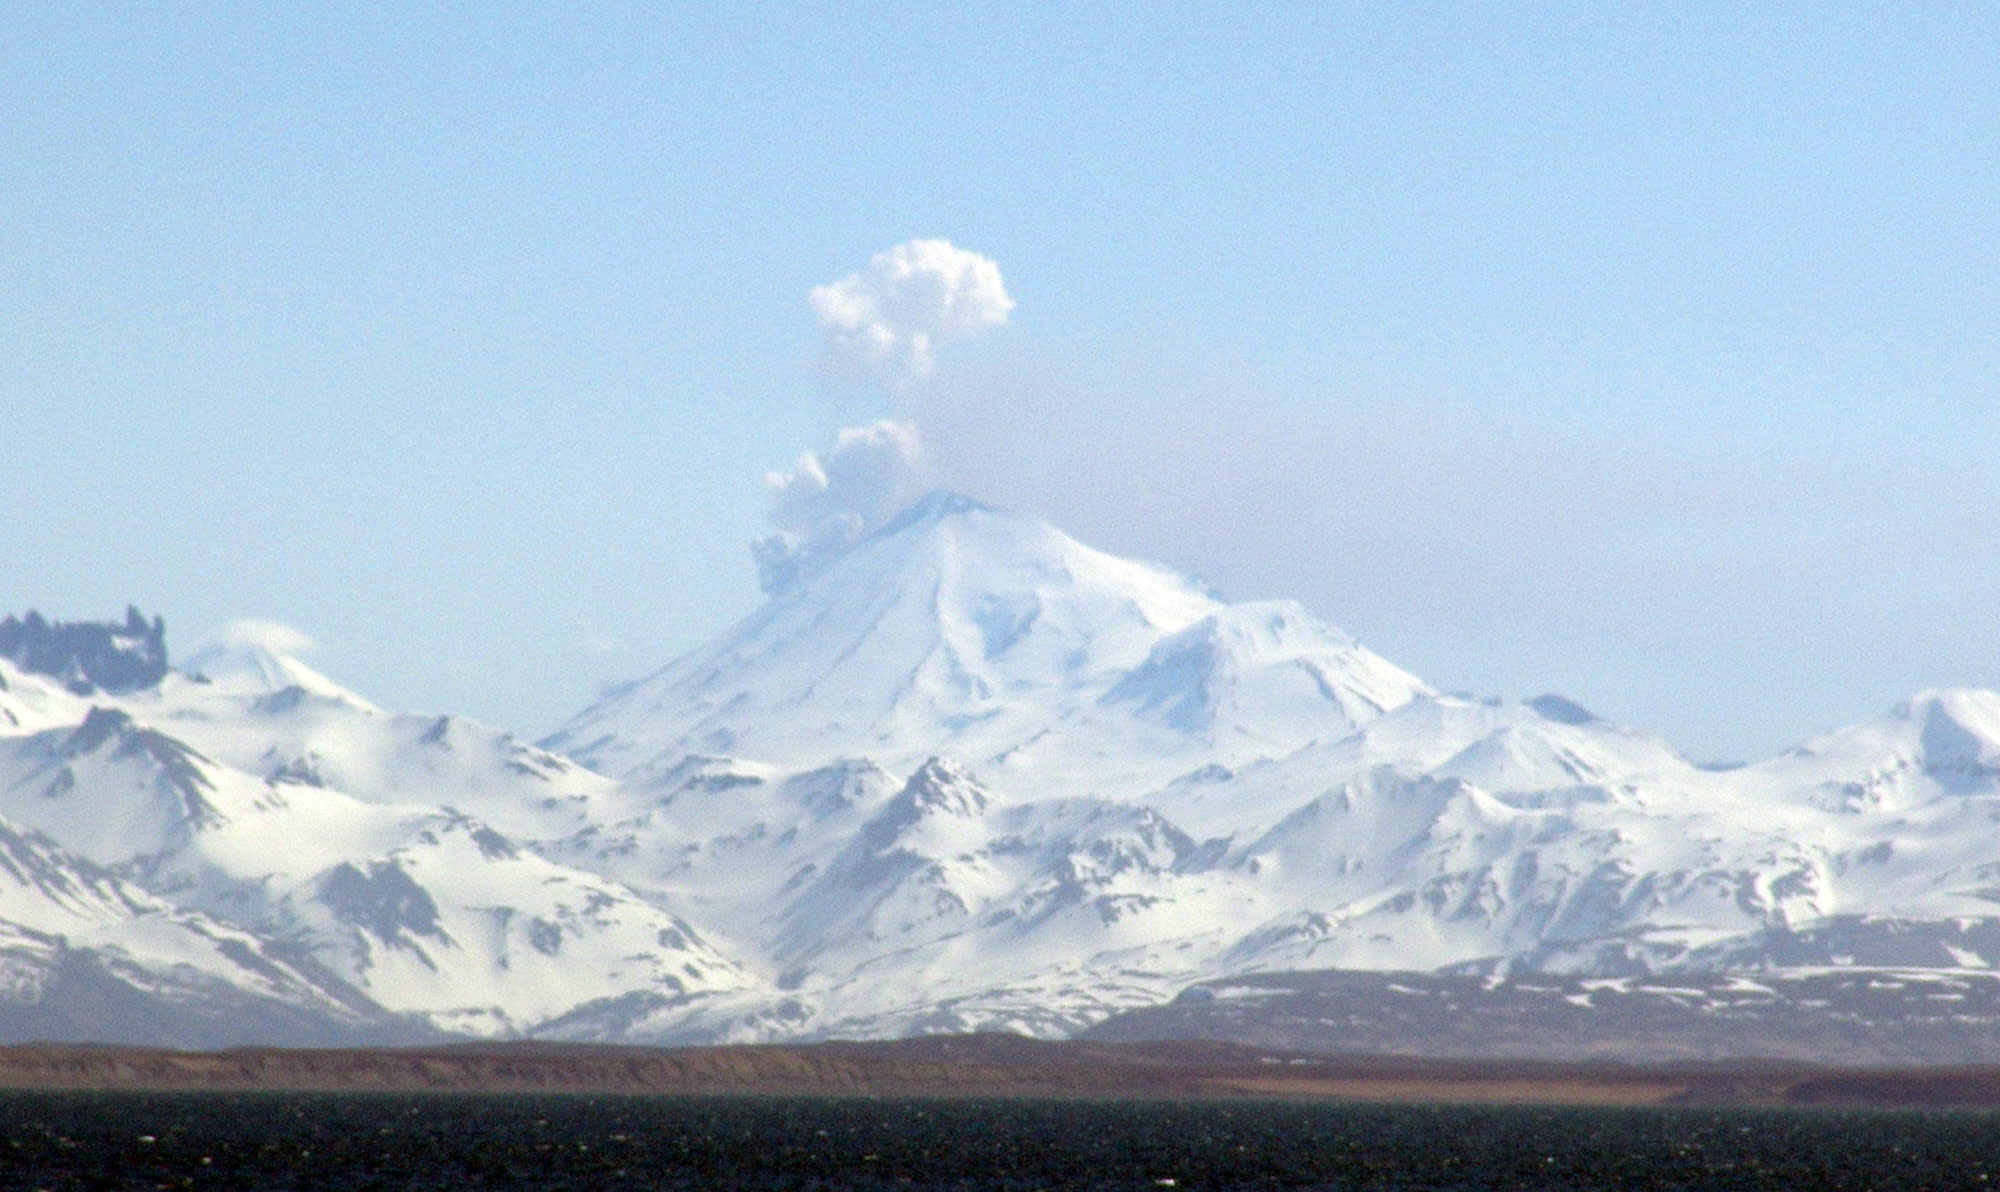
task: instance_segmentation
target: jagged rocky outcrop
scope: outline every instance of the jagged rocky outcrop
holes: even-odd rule
[[[0,620],[0,656],[11,660],[24,671],[59,678],[73,692],[86,695],[94,691],[127,693],[157,684],[168,670],[164,620],[157,616],[149,623],[135,606],[128,606],[124,622],[50,622],[35,610]]]

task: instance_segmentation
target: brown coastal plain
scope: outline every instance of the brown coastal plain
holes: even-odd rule
[[[1706,1105],[2000,1106],[2000,1068],[1853,1069],[1770,1062],[1639,1065],[1323,1056],[1200,1042],[1109,1043],[1037,1041],[999,1034],[872,1042],[676,1048],[500,1043],[373,1049],[247,1048],[205,1052],[65,1044],[0,1046],[0,1087],[20,1089],[549,1093],[922,1097],[1259,1098],[1625,1106]]]

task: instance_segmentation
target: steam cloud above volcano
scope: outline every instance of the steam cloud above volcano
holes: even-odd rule
[[[762,589],[773,596],[792,588],[828,560],[889,519],[924,492],[930,482],[921,439],[914,425],[884,419],[867,426],[843,428],[828,451],[802,453],[793,470],[769,473],[765,479],[773,498],[770,518],[777,532],[752,544]]]
[[[1014,305],[994,260],[939,239],[914,239],[875,254],[865,268],[811,290],[808,297],[822,336],[822,364],[829,380],[902,392],[931,375],[940,349],[951,342],[1005,322]],[[773,533],[752,543],[761,588],[772,596],[790,590],[839,553],[888,520],[929,488],[931,476],[918,428],[905,421],[884,420],[839,430],[830,449],[802,454],[792,470],[768,473]]]
[[[873,384],[894,390],[925,379],[934,368],[938,350],[946,343],[1006,322],[1013,305],[995,261],[940,239],[915,239],[876,254],[864,269],[810,291],[809,300],[823,336],[823,365],[830,379],[851,384]]]

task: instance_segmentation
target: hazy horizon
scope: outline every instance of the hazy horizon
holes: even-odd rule
[[[280,621],[316,641],[310,663],[386,707],[463,713],[538,738],[615,680],[647,673],[750,611],[761,597],[750,543],[858,512],[797,484],[802,452],[830,460],[843,427],[908,426],[920,479],[1044,517],[1086,543],[1198,574],[1231,599],[1294,597],[1438,688],[1517,698],[1553,690],[1708,761],[1761,756],[1934,686],[2000,687],[2000,542],[1986,525],[1997,502],[2000,99],[1988,60],[2000,13],[1980,5],[1750,14],[1722,5],[1378,13],[1305,5],[1205,16],[1113,7],[1050,17],[999,8],[582,13],[511,6],[472,18],[433,9],[317,14],[226,4],[173,12],[36,9],[6,12],[0,290],[4,611],[76,620],[163,613],[178,657],[240,618]],[[906,494],[899,481],[867,490],[867,510]]]

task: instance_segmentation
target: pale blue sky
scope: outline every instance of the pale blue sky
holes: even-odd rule
[[[74,618],[160,610],[183,653],[221,622],[252,615],[292,623],[320,640],[317,666],[389,706],[462,712],[539,736],[610,680],[646,671],[747,611],[759,597],[745,544],[765,529],[762,477],[847,423],[893,414],[918,422],[947,482],[1051,518],[1090,542],[1197,570],[1229,596],[1293,595],[1439,686],[1519,696],[1554,689],[1711,758],[1765,752],[1934,684],[2000,685],[2000,382],[2000,7],[1963,5],[1468,5],[1077,6],[1054,18],[1017,5],[539,6],[7,5],[0,21],[0,606]],[[1010,322],[943,360],[935,380],[892,398],[820,391],[807,292],[911,237],[943,237],[996,260],[1017,303]]]

